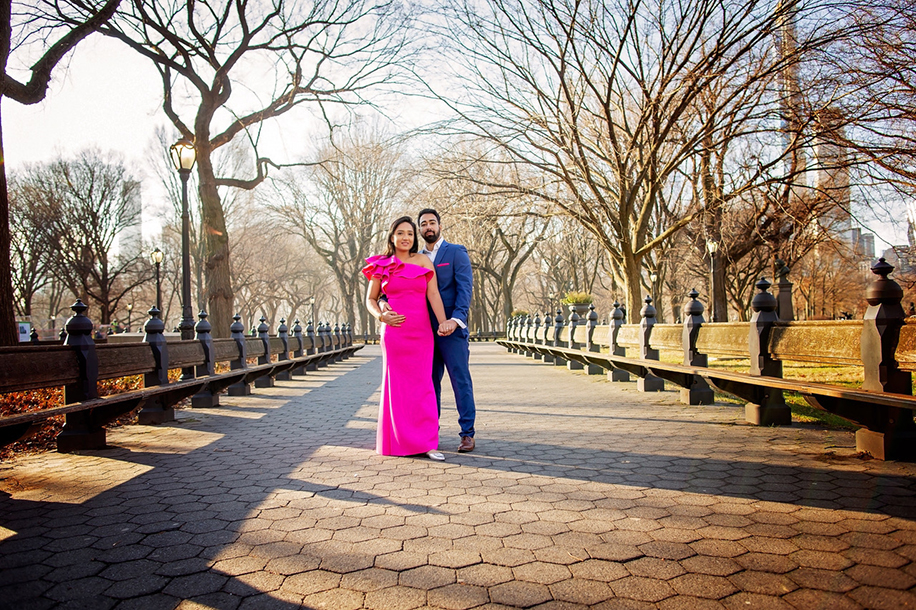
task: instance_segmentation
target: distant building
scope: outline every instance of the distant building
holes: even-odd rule
[[[869,261],[875,258],[875,236],[870,232],[864,231],[858,227],[854,227],[849,230],[849,244],[857,260],[864,260]]]
[[[118,248],[121,255],[131,258],[143,255],[142,230],[142,204],[140,190],[138,188],[128,204],[127,217],[136,219],[135,223],[123,229],[118,236]]]
[[[895,267],[895,272],[900,273],[908,273],[916,270],[916,249],[908,245],[894,245],[883,251],[882,256],[887,262]]]

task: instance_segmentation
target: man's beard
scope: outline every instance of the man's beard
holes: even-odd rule
[[[434,244],[439,239],[440,233],[436,232],[434,233],[428,233],[424,232],[422,236],[424,240],[425,240],[427,244]]]

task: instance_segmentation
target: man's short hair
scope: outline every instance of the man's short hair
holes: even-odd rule
[[[422,210],[418,213],[417,220],[417,224],[420,225],[420,220],[422,216],[428,214],[432,214],[436,217],[437,223],[441,224],[441,219],[439,213],[435,209],[427,208]]]

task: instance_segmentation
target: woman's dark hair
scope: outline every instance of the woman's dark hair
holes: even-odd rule
[[[414,232],[414,237],[413,242],[409,251],[412,254],[418,252],[417,227],[410,216],[402,216],[394,221],[391,226],[387,238],[387,249],[385,255],[388,256],[393,256],[395,253],[395,248],[392,242],[392,239],[399,225],[406,223],[410,225]]]
[[[436,217],[437,223],[441,224],[441,219],[439,213],[435,209],[429,208],[421,210],[418,214],[417,219],[417,223],[419,223],[422,216],[428,214],[432,214]]]

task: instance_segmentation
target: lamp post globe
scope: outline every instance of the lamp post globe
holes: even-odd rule
[[[193,340],[194,322],[191,300],[190,275],[190,258],[189,243],[190,223],[187,186],[191,171],[196,161],[196,153],[193,142],[184,137],[170,147],[170,155],[174,165],[179,174],[182,188],[182,317],[179,326],[182,340]]]
[[[156,279],[156,308],[162,312],[161,293],[160,267],[164,257],[164,253],[157,247],[150,253],[150,261],[155,265]]]

